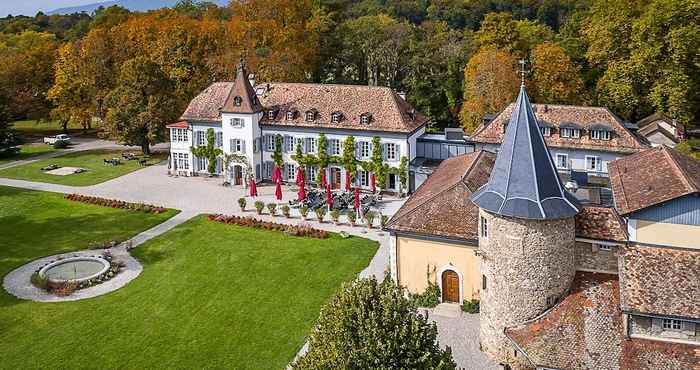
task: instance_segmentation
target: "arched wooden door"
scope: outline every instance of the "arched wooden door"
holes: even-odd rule
[[[442,275],[442,301],[445,302],[459,303],[459,278],[456,272],[451,270],[445,270]]]
[[[234,167],[234,185],[243,185],[242,167],[237,165],[235,166]]]

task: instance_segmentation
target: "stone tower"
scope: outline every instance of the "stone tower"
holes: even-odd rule
[[[481,258],[482,289],[480,293],[480,341],[483,350],[502,362],[510,363],[514,354],[513,348],[504,333],[504,329],[534,318],[553,305],[567,293],[575,273],[574,254],[575,232],[574,217],[579,211],[579,205],[576,199],[565,190],[559,178],[524,88],[522,85],[489,181],[472,195],[472,200],[479,208],[479,251]]]

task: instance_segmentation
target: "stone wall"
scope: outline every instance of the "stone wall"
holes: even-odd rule
[[[610,246],[610,250],[601,249],[592,243],[576,241],[575,248],[576,268],[580,270],[601,272],[618,273],[618,265],[619,247],[615,246]]]
[[[671,330],[663,328],[663,319],[631,315],[629,323],[630,327],[630,335],[637,335],[662,338],[671,340],[675,339],[685,341],[700,342],[700,326],[692,322],[682,321],[680,330]]]
[[[484,217],[488,223],[488,237],[479,239],[479,248],[481,255],[482,284],[480,314],[480,337],[482,349],[502,362],[515,362],[513,358],[513,347],[503,333],[504,328],[518,324],[534,318],[555,304],[567,294],[576,270],[574,248],[575,240],[574,218],[544,221],[519,219],[499,216],[480,210],[480,217]]]

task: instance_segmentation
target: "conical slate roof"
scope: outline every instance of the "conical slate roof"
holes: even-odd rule
[[[229,94],[220,112],[235,113],[247,113],[245,114],[256,113],[262,111],[262,107],[256,95],[255,91],[248,80],[248,75],[244,64],[242,61],[238,68],[237,75]]]
[[[481,208],[496,214],[526,219],[561,219],[575,216],[579,211],[579,203],[562,185],[537,122],[527,95],[522,85],[492,172],[488,182],[471,196],[472,201]]]

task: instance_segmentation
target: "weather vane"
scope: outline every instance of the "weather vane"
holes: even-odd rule
[[[524,87],[525,85],[525,75],[527,72],[525,68],[526,60],[522,59],[518,61],[521,66],[521,72],[520,70],[521,78],[521,87]]]

